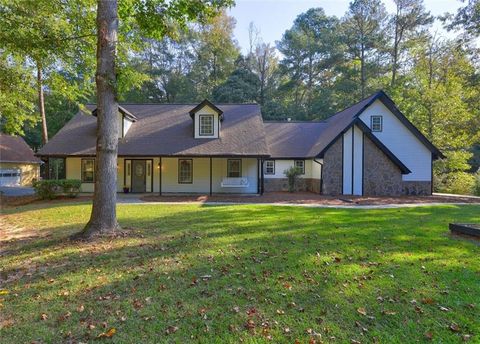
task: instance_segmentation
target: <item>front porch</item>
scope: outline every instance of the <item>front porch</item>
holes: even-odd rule
[[[117,165],[117,192],[140,193],[148,193],[164,195],[173,194],[247,194],[254,195],[263,193],[264,178],[262,171],[262,159],[258,157],[119,157]],[[95,183],[94,178],[95,162],[93,157],[65,157],[65,173],[67,179],[80,179],[82,183],[82,192],[93,192]]]

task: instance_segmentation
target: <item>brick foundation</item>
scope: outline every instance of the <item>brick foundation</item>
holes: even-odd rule
[[[403,193],[406,195],[431,195],[431,182],[429,181],[403,181]]]
[[[289,191],[288,182],[288,178],[264,178],[264,187],[266,192]],[[306,178],[298,178],[296,182],[296,186],[295,191],[299,192],[303,192],[307,191],[312,192],[319,193],[320,189],[320,182],[318,179]]]

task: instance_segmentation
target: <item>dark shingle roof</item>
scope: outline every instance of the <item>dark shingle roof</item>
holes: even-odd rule
[[[194,139],[193,134],[193,122],[189,115],[193,109],[198,108],[198,104],[122,104],[122,109],[137,119],[124,138],[119,140],[119,156],[270,156],[274,158],[304,158],[323,157],[323,153],[331,146],[342,133],[358,121],[361,113],[377,99],[383,102],[396,117],[422,142],[431,150],[435,157],[442,157],[441,152],[428,141],[408,120],[396,107],[393,102],[382,90],[339,112],[322,122],[263,122],[258,104],[240,104],[210,105],[223,112],[219,139]],[[87,156],[95,154],[96,117],[85,113],[79,113],[63,128],[38,152],[38,156],[64,156],[68,155]],[[377,144],[391,159],[396,160],[404,171],[408,170],[382,143]],[[370,134],[369,126],[361,125],[362,130]],[[88,110],[94,110],[95,106],[90,106]],[[207,101],[200,103],[205,105]]]
[[[0,133],[0,162],[9,162],[32,163],[41,163],[40,159],[34,156],[34,152],[27,144],[22,137],[16,136],[11,136],[6,134]]]
[[[265,124],[267,139],[272,157],[285,158],[301,157],[310,158],[318,156],[328,148],[343,131],[351,125],[353,121],[360,112],[370,104],[376,95],[375,94],[332,116],[322,122],[266,122]]]
[[[251,156],[268,156],[269,153],[265,138],[265,132],[259,106],[255,104],[241,104],[217,105],[223,112],[219,139],[194,139],[193,134],[193,122],[188,112],[197,104],[122,104],[121,106],[134,115],[138,119],[132,125],[125,137],[119,140],[119,148],[118,155],[123,156],[204,156],[208,155],[219,156],[232,156],[236,155]],[[41,156],[56,155],[94,155],[96,139],[96,117],[83,113],[79,113],[50,140],[37,154]],[[88,110],[93,110],[95,106],[90,106]]]
[[[267,135],[267,142],[269,146],[270,152],[272,158],[309,158],[317,156],[318,151],[316,147],[322,136],[327,128],[326,122],[265,122],[265,131]]]
[[[378,99],[432,152],[434,157],[443,157],[443,155],[398,109],[393,102],[382,90],[345,109],[328,118],[323,122],[298,123],[294,122],[288,122],[266,123],[266,128],[271,128],[266,130],[268,143],[273,157],[323,157],[324,152],[333,144],[340,135],[354,124],[360,121],[359,117],[368,106]],[[399,166],[403,172],[408,173],[408,168],[402,163],[380,141],[375,140],[376,145]],[[371,135],[370,129],[366,125],[361,125],[362,130]]]

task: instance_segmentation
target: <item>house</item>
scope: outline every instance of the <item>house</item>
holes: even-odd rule
[[[119,133],[117,189],[120,193],[125,186],[132,192],[165,194],[194,193],[209,194],[216,193],[261,194],[265,191],[287,191],[287,180],[283,172],[290,166],[297,166],[302,170],[297,189],[330,195],[381,195],[430,194],[432,189],[432,161],[444,155],[398,110],[394,103],[384,92],[380,91],[321,122],[263,122],[258,104],[214,104],[207,100],[197,104],[123,104],[119,107],[118,120],[121,129]],[[94,191],[95,175],[96,112],[94,106],[89,106],[90,113],[80,112],[36,154],[48,163],[61,161],[64,165],[66,178],[81,179],[83,192]]]
[[[11,136],[6,134],[0,133],[0,186],[31,186],[33,181],[38,179],[40,175],[40,168],[41,160],[35,156],[33,151],[21,137],[17,136]]]

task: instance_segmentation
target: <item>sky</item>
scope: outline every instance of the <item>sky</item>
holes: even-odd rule
[[[249,42],[248,28],[251,21],[253,22],[260,32],[261,37],[264,42],[273,44],[277,41],[281,39],[283,33],[292,26],[294,19],[300,14],[313,7],[322,7],[325,11],[327,15],[334,15],[341,18],[347,10],[350,0],[319,0],[315,1],[309,0],[236,0],[236,5],[227,12],[236,19],[236,26],[234,34],[243,52],[248,52]],[[463,4],[458,0],[424,0],[425,8],[433,14],[437,16],[449,12],[454,13]],[[388,12],[392,13],[394,9],[394,4],[392,0],[383,0]],[[436,22],[434,25],[433,30],[443,31],[440,23]]]

